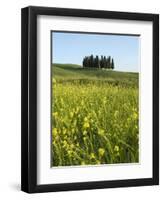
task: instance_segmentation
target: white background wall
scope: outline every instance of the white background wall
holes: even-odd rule
[[[101,199],[123,199],[127,200],[129,199],[136,200],[145,198],[152,199],[162,199],[163,193],[163,184],[162,182],[163,176],[160,171],[160,186],[147,187],[108,189],[67,192],[36,194],[30,195],[20,191],[20,155],[21,151],[20,146],[20,126],[21,118],[20,114],[21,80],[20,60],[21,60],[20,50],[21,42],[20,27],[21,17],[20,19],[21,8],[30,5],[60,7],[75,8],[96,9],[118,11],[143,12],[152,13],[160,13],[160,36],[163,32],[162,20],[163,16],[163,6],[161,6],[161,0],[137,0],[133,1],[129,0],[65,0],[30,0],[26,1],[18,0],[6,0],[1,1],[0,10],[0,78],[0,199],[49,199],[67,199]],[[162,140],[161,132],[163,131],[163,123],[161,123],[163,119],[163,104],[160,104],[160,141]],[[163,77],[163,71],[161,67],[161,45],[160,46],[160,77]],[[163,101],[163,94],[160,89],[160,102]],[[160,78],[160,88],[163,86],[163,78]],[[160,170],[163,164],[163,160],[160,156]],[[163,148],[160,143],[160,155],[163,152]],[[160,44],[161,44],[162,38],[160,38]]]

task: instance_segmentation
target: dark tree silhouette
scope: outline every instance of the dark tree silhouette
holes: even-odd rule
[[[103,68],[104,66],[104,61],[103,56],[101,56],[100,63],[100,68]]]
[[[112,69],[114,69],[114,59],[112,57],[111,68]]]
[[[107,69],[110,69],[111,67],[111,59],[110,55],[107,59]]]
[[[109,69],[113,69],[115,68],[114,59],[109,56],[108,57],[101,55],[101,58],[99,58],[97,54],[95,57],[92,55],[90,56],[86,56],[84,57],[82,62],[83,66],[83,67],[92,68],[102,68]]]

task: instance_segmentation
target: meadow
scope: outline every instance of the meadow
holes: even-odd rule
[[[83,68],[79,65],[67,64],[52,64],[52,100],[51,104],[52,134],[52,166],[92,165],[126,163],[135,163],[139,162],[139,91],[138,85],[139,79],[138,73],[119,72],[111,70],[93,69]]]

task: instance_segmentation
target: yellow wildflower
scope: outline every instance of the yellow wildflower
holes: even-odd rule
[[[138,115],[135,111],[133,114],[133,119],[137,119],[138,117]]]
[[[85,116],[84,121],[87,122],[88,120],[87,116],[86,118]]]
[[[104,130],[103,129],[99,129],[98,132],[99,135],[102,136],[104,135]]]
[[[52,132],[55,137],[57,134],[57,128],[53,128]]]
[[[91,153],[90,155],[90,159],[95,159],[95,157],[94,153]]]
[[[119,152],[119,146],[115,145],[114,150],[114,151]]]
[[[79,107],[76,108],[76,113],[80,112],[79,111]]]
[[[63,147],[66,147],[67,145],[67,141],[65,139],[63,142]]]
[[[56,83],[56,79],[54,77],[52,80],[53,83]]]
[[[70,112],[70,117],[73,118],[74,114],[73,112]]]
[[[67,152],[69,156],[72,156],[73,151],[72,150],[68,150]]]
[[[105,152],[106,151],[102,148],[99,148],[98,150],[99,156],[103,156]]]
[[[85,129],[83,132],[84,137],[87,133],[87,131]]]
[[[73,127],[72,129],[72,133],[75,133],[75,129]]]
[[[57,117],[58,116],[58,112],[54,112],[52,115],[53,117]]]
[[[85,127],[85,129],[90,127],[90,124],[87,122],[85,122],[83,126],[84,129]]]
[[[86,164],[83,160],[81,163],[81,165],[85,165]]]
[[[106,104],[107,103],[107,99],[108,98],[104,97],[103,102],[103,104]]]

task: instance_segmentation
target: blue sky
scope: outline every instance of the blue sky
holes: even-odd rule
[[[65,63],[82,64],[83,57],[93,54],[94,56],[98,55],[99,56],[103,55],[106,56],[110,56],[114,58],[115,66],[115,70],[119,71],[123,71],[138,72],[139,70],[139,36],[116,35],[90,34],[74,33],[52,32],[52,63]]]

